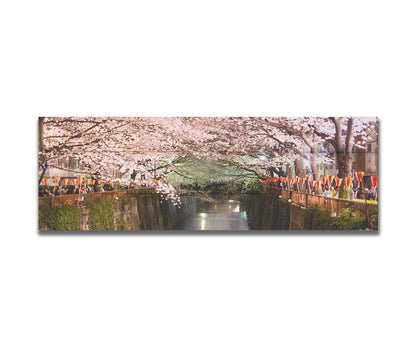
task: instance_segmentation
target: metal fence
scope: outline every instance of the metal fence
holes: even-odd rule
[[[114,198],[119,196],[135,194],[152,194],[156,192],[155,188],[147,188],[130,189],[121,191],[109,191],[92,193],[74,194],[62,195],[46,197],[38,197],[38,208],[40,209],[50,207],[61,206],[66,204],[71,205],[84,205],[89,202],[91,203],[96,202],[104,198]]]

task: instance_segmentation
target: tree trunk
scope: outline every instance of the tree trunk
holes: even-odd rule
[[[336,152],[336,160],[339,178],[344,178],[352,175],[352,170],[353,156],[352,152],[353,142],[353,118],[349,118],[348,123],[346,140],[344,145],[342,138],[342,128],[339,119],[331,118],[335,126],[336,131],[334,145]],[[343,185],[345,182],[343,179]]]
[[[294,160],[295,168],[295,173],[298,177],[305,178],[306,176],[303,164],[303,160],[302,158],[298,158]]]
[[[311,149],[310,159],[310,163],[313,176],[314,181],[315,180],[319,180],[319,171],[317,165],[316,151],[315,149]]]
[[[291,179],[292,179],[292,169],[290,164],[286,164],[286,172],[288,180]]]
[[[39,153],[43,153],[44,149],[44,117],[39,117],[38,120],[38,153],[39,151],[38,158],[38,164],[39,168],[42,168],[42,170],[39,176],[38,184],[40,185],[44,177],[46,170],[46,159],[44,155]],[[42,167],[42,163],[45,165]]]

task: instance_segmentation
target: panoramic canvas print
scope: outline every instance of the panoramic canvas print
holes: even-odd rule
[[[352,231],[359,233],[378,232],[378,122],[377,118],[293,117],[39,117],[38,122],[38,224],[40,233],[61,231],[160,232],[235,232],[239,233],[262,232],[337,232]]]

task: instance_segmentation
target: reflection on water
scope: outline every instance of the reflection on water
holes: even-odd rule
[[[198,204],[196,213],[191,214],[182,221],[180,228],[184,230],[249,230],[246,211],[241,211],[241,206],[240,202],[233,200],[226,201],[218,201],[210,203],[203,202]]]

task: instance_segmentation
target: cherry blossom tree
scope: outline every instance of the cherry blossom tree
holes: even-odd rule
[[[318,163],[336,160],[339,178],[351,175],[352,157],[353,146],[364,146],[368,134],[376,134],[376,119],[302,117],[296,118],[258,117],[120,117],[53,117],[39,119],[39,182],[42,180],[47,163],[62,168],[59,163],[64,159],[75,158],[81,162],[80,172],[102,178],[111,178],[114,171],[120,174],[130,173],[134,179],[137,174],[155,175],[159,173],[166,174],[175,170],[177,165],[191,157],[213,160],[252,172],[259,178],[274,172],[282,175],[278,168],[295,164],[296,174],[303,178],[305,174],[302,161],[309,161],[314,178],[319,179]],[[329,144],[333,152],[326,150],[324,144]]]

